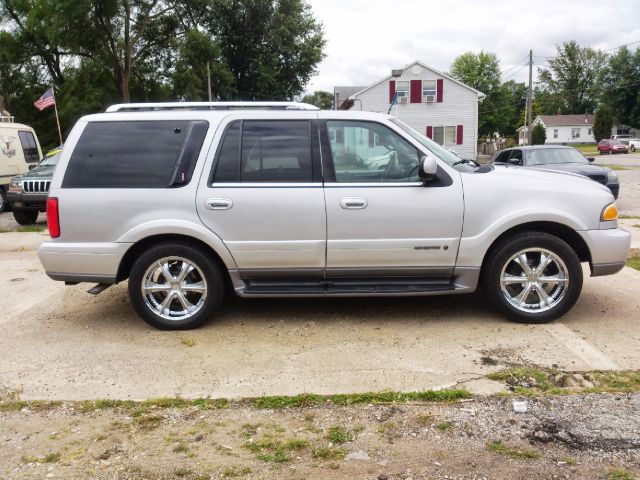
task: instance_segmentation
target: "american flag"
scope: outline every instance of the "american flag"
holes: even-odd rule
[[[55,99],[54,95],[53,88],[49,88],[33,105],[41,111],[55,104]]]

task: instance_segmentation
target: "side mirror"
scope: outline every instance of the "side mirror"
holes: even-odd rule
[[[420,178],[426,181],[431,180],[437,171],[437,163],[435,157],[431,155],[427,156],[425,155],[420,158],[420,163],[419,174]]]
[[[591,163],[593,163],[595,161],[595,157],[587,157],[587,160]]]
[[[519,166],[523,165],[522,159],[519,159],[513,158],[509,160],[509,164]]]
[[[37,167],[38,164],[34,163],[30,164],[29,164],[28,168],[30,169],[28,170],[32,170]]]

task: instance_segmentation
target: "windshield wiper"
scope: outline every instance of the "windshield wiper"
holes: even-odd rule
[[[461,160],[454,162],[453,165],[454,166],[461,164],[471,164],[476,167],[479,167],[479,165],[476,161],[468,159],[461,159]]]

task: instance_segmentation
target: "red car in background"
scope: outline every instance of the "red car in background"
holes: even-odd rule
[[[622,153],[628,153],[628,146],[620,140],[614,139],[603,139],[598,143],[597,148],[600,154],[609,153],[609,154]]]

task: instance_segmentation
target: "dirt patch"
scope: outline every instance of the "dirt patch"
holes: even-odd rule
[[[527,413],[515,413],[510,398],[478,398],[455,403],[368,404],[272,410],[241,406],[212,410],[131,406],[82,411],[74,404],[67,403],[39,412],[29,407],[0,413],[0,478],[195,479],[230,478],[386,478],[391,479],[466,478],[607,478],[610,472],[627,472],[632,479],[640,470],[640,393],[570,395],[527,399]]]

